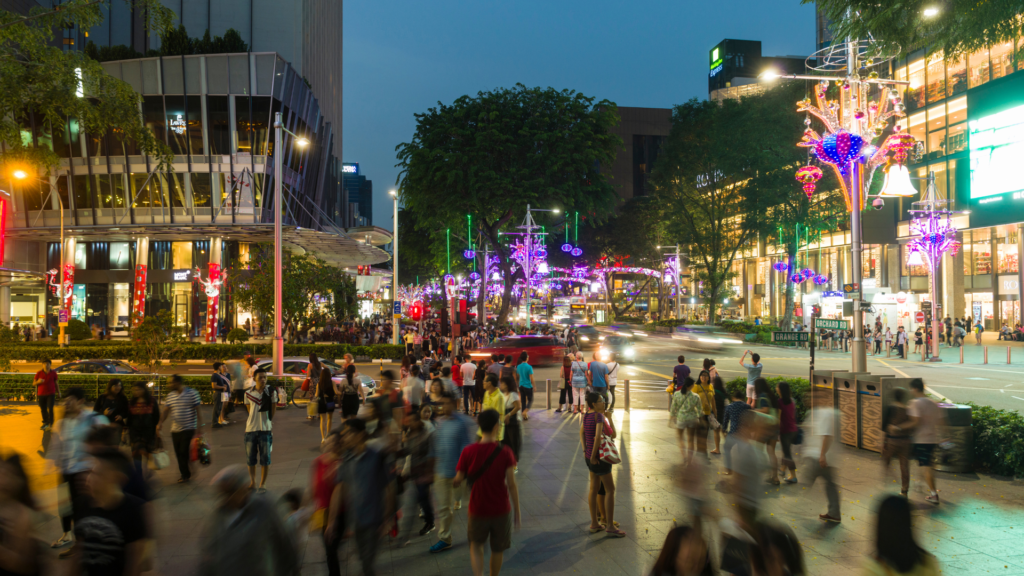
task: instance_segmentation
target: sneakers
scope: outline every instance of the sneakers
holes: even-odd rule
[[[842,521],[841,520],[840,518],[833,517],[827,514],[820,514],[819,517],[820,520],[825,521],[838,523]]]
[[[925,500],[930,503],[937,505],[940,503],[939,497],[937,493],[933,493],[933,494],[928,495]]]
[[[429,524],[425,524],[423,528],[419,531],[420,536],[424,536],[434,530],[435,526],[434,523],[427,523]]]
[[[794,484],[798,482],[797,478],[793,477],[795,478],[787,478],[783,481],[789,484]]]
[[[452,543],[439,540],[438,542],[433,545],[429,548],[430,553],[438,553],[452,548]]]
[[[554,413],[562,413],[562,409],[561,408],[554,410]]]

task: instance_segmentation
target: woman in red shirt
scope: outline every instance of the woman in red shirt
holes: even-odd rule
[[[314,511],[311,521],[311,527],[321,529],[325,549],[329,576],[341,576],[338,552],[342,537],[341,530],[334,533],[331,538],[327,538],[326,527],[331,524],[329,516],[331,499],[336,484],[337,470],[340,463],[341,446],[340,437],[338,431],[333,431],[327,436],[322,445],[322,454],[314,460],[310,475],[310,492],[314,507]],[[339,514],[344,514],[343,508]]]

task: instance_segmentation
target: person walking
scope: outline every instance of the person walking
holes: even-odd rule
[[[835,461],[836,428],[837,412],[830,406],[824,406],[829,392],[815,387],[812,392],[812,408],[810,416],[811,432],[806,439],[803,453],[808,485],[812,486],[817,478],[822,478],[825,483],[825,490],[828,502],[828,512],[819,515],[820,520],[841,523],[839,492],[836,480],[837,471],[833,465]]]
[[[404,415],[401,446],[396,455],[401,459],[407,458],[408,470],[403,470],[403,485],[413,487],[407,493],[405,510],[399,532],[406,535],[406,544],[410,543],[408,536],[412,530],[412,525],[417,509],[421,510],[425,525],[419,530],[419,536],[424,536],[435,529],[435,520],[430,491],[434,478],[433,438],[432,431],[426,429],[420,413],[414,409]]]
[[[462,451],[473,442],[472,430],[473,422],[469,417],[458,412],[458,403],[452,395],[446,394],[442,398],[438,417],[435,422],[433,449],[434,466],[434,493],[436,505],[436,518],[439,541],[429,548],[432,554],[452,548],[452,532],[453,510],[461,509],[461,491],[456,489],[453,484],[457,471],[457,465]]]
[[[357,416],[360,404],[365,403],[366,398],[366,394],[360,381],[355,377],[356,373],[356,369],[354,365],[350,365],[345,368],[344,374],[341,380],[340,384],[334,384],[336,395],[335,394],[336,401],[340,396],[341,404],[341,412],[342,418],[346,420]]]
[[[908,497],[910,480],[909,467],[909,460],[911,444],[910,431],[908,427],[910,420],[907,407],[907,391],[902,388],[895,388],[892,392],[891,401],[883,412],[882,419],[882,426],[885,436],[882,453],[882,462],[885,475],[888,476],[889,465],[892,459],[896,458],[899,463],[901,482],[901,496]]]
[[[125,426],[129,413],[129,404],[127,396],[124,394],[121,380],[117,378],[112,378],[107,383],[107,388],[105,393],[96,400],[93,408],[94,412],[101,414],[106,417],[111,424],[116,427],[119,437]]]
[[[754,406],[756,397],[754,383],[756,379],[761,377],[763,366],[760,362],[760,358],[759,354],[746,350],[738,363],[747,370],[747,379],[746,386],[747,402],[749,406]],[[751,355],[752,363],[746,363],[745,361],[748,354]]]
[[[715,399],[715,394],[709,370],[702,370],[691,391],[701,400],[701,414],[694,429],[696,436],[696,450],[704,455],[705,459],[709,460],[707,441],[708,432],[711,428],[711,416],[714,416],[716,422],[719,415]]]
[[[340,566],[338,552],[341,542],[341,534],[333,534],[331,539],[326,538],[326,530],[330,520],[329,514],[331,497],[337,482],[337,471],[342,457],[340,435],[338,431],[332,431],[321,445],[321,454],[314,461],[311,468],[309,477],[310,481],[309,491],[312,505],[312,515],[310,521],[310,529],[319,529],[325,550],[328,576],[340,576]],[[339,512],[344,517],[344,509]]]
[[[731,462],[735,472],[732,477],[730,487],[736,510],[737,520],[743,530],[749,534],[754,534],[759,507],[762,474],[766,466],[765,457],[760,441],[771,424],[766,417],[752,410],[747,410],[739,415],[740,425],[734,437],[734,442],[732,447]]]
[[[937,559],[922,548],[916,541],[913,534],[911,510],[907,499],[896,496],[889,496],[880,501],[876,515],[874,551],[865,558],[860,574],[864,576],[939,576],[940,568]]]
[[[573,359],[568,355],[563,356],[562,366],[560,374],[563,383],[559,395],[559,406],[554,413],[561,413],[565,407],[565,411],[569,411],[569,407],[573,400],[572,395],[572,374],[571,365]]]
[[[499,415],[501,420],[500,427],[496,433],[499,442],[503,441],[505,429],[504,419],[506,407],[506,401],[499,388],[499,382],[498,377],[493,374],[487,374],[484,380],[484,388],[485,392],[482,407],[483,410],[491,409],[496,411]],[[477,435],[483,437],[483,430],[478,430]]]
[[[0,459],[0,573],[9,576],[35,574],[42,574],[41,565],[42,555],[37,544],[33,518],[36,508],[31,495],[29,480],[18,454],[14,453]]]
[[[294,574],[299,565],[299,558],[292,537],[274,506],[266,497],[254,494],[247,484],[247,472],[244,466],[233,464],[221,470],[211,482],[218,503],[202,529],[199,544],[198,576],[222,576],[226,574],[243,574],[247,576],[274,576]]]
[[[606,375],[606,379],[608,386],[608,407],[606,411],[610,414],[614,409],[618,373],[620,366],[617,360],[617,354],[613,352],[609,354],[606,366],[608,371]]]
[[[701,399],[691,391],[695,381],[691,378],[686,378],[682,383],[681,388],[674,392],[669,412],[670,416],[670,422],[677,431],[677,439],[682,453],[684,466],[688,464],[696,448],[696,436],[695,429],[698,424],[701,413]]]
[[[571,373],[572,399],[572,414],[582,413],[585,399],[586,387],[588,382],[587,375],[587,366],[583,359],[583,355],[577,352],[570,366]]]
[[[621,539],[627,535],[624,531],[618,529],[614,520],[614,508],[615,484],[612,475],[612,464],[600,458],[600,446],[605,435],[614,440],[616,432],[605,414],[606,403],[603,396],[591,391],[586,398],[589,411],[583,416],[580,431],[580,439],[589,474],[588,504],[591,517],[590,534],[604,530],[607,535]]]
[[[273,437],[272,432],[272,421],[276,413],[278,398],[276,389],[267,386],[267,373],[261,370],[255,373],[255,385],[245,392],[244,405],[247,415],[244,440],[247,464],[250,478],[250,489],[256,489],[255,474],[257,462],[261,467],[261,476],[258,492],[262,493],[266,491],[265,486],[270,468]],[[321,374],[321,380],[325,372],[330,378],[329,371],[325,370]]]
[[[191,388],[183,386],[182,379],[180,375],[172,375],[168,382],[168,393],[164,399],[159,421],[157,425],[156,432],[159,438],[163,424],[169,417],[172,421],[171,426],[172,445],[177,460],[180,477],[177,482],[182,483],[188,482],[191,478],[190,459],[190,445],[198,430],[203,425],[201,415],[199,410],[200,400],[199,394]]]
[[[524,351],[520,353],[519,361],[515,368],[515,373],[516,385],[521,398],[522,406],[522,420],[529,420],[529,410],[533,403],[534,389],[534,371],[532,366],[528,363],[529,357],[528,352]],[[519,458],[518,453],[516,453],[517,462]]]
[[[776,391],[778,398],[779,428],[779,440],[782,447],[783,456],[781,470],[783,474],[788,474],[784,481],[791,484],[796,483],[796,465],[792,455],[792,447],[799,430],[796,420],[796,406],[792,396],[790,384],[784,381],[777,384]]]
[[[721,442],[725,434],[725,410],[726,402],[731,400],[728,392],[725,387],[723,379],[717,375],[717,370],[713,373],[712,380],[712,385],[714,389],[715,412],[719,425],[714,431],[715,445],[715,449],[710,452],[712,454],[722,454]]]
[[[953,327],[952,323],[951,318],[947,316],[943,322],[945,331],[945,338],[947,347],[953,347],[953,340],[952,336],[953,332]]]
[[[42,424],[40,430],[50,430],[54,423],[54,411],[55,399],[60,397],[60,393],[58,383],[58,375],[52,368],[51,360],[47,359],[43,361],[42,369],[36,373],[33,384],[36,386],[37,400],[42,416]]]
[[[474,373],[474,378],[473,401],[472,405],[474,417],[478,415],[481,409],[485,393],[485,389],[484,380],[487,374],[485,366],[485,360],[479,360],[476,364],[476,369]]]
[[[673,392],[680,389],[687,378],[690,378],[691,371],[690,367],[685,364],[685,358],[682,354],[677,357],[677,365],[673,367]]]
[[[138,380],[132,387],[132,396],[128,410],[127,427],[133,460],[145,463],[158,446],[157,426],[160,420],[160,410],[159,405],[153,398],[146,383]]]
[[[314,395],[317,405],[317,412],[319,420],[319,427],[321,435],[321,445],[325,442],[328,435],[331,429],[331,425],[336,405],[337,396],[333,379],[329,369],[319,369],[315,371],[318,380],[313,381],[315,388]],[[310,364],[310,374],[314,373],[313,366],[314,365]]]
[[[458,367],[462,375],[463,383],[462,396],[465,414],[469,415],[474,406],[475,402],[476,378],[477,367],[472,361],[468,353],[464,358],[464,362]]]
[[[484,563],[484,544],[489,541],[491,553],[489,564],[489,576],[499,576],[502,564],[504,551],[510,548],[512,532],[519,529],[521,524],[519,495],[514,471],[517,463],[511,449],[501,444],[499,437],[501,414],[485,407],[478,420],[481,437],[480,442],[467,446],[462,452],[456,467],[457,473],[452,486],[457,489],[466,480],[470,493],[467,527],[467,534],[470,546],[471,566],[474,576],[482,576]]]
[[[910,390],[912,398],[907,408],[908,422],[904,424],[890,425],[888,431],[894,434],[903,434],[910,432],[913,445],[913,456],[923,471],[925,481],[929,494],[926,498],[927,502],[938,505],[940,502],[936,487],[933,468],[933,456],[936,445],[940,443],[939,436],[939,427],[944,423],[944,416],[937,403],[926,396],[922,379],[916,378],[910,381]]]
[[[757,378],[755,382],[756,405],[754,410],[766,416],[765,436],[757,441],[764,442],[769,462],[770,476],[767,480],[768,484],[779,485],[780,481],[778,477],[779,465],[775,450],[780,434],[779,411],[778,400],[765,378]]]
[[[504,429],[504,436],[502,443],[511,448],[516,461],[520,461],[520,451],[522,443],[522,430],[520,418],[522,403],[518,387],[512,378],[504,377],[499,380],[499,389],[505,400],[505,412],[502,418]]]
[[[88,505],[87,477],[92,465],[92,460],[84,447],[85,441],[92,429],[108,425],[109,421],[103,416],[93,411],[83,411],[85,400],[84,391],[78,387],[71,387],[66,392],[64,403],[64,415],[52,439],[47,455],[55,464],[68,488],[70,508],[67,514],[61,514],[62,536],[51,544],[51,548],[59,548],[71,543],[73,522],[79,518]],[[65,557],[71,554],[65,550]]]

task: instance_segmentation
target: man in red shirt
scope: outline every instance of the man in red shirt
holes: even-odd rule
[[[518,490],[514,473],[516,461],[510,448],[499,443],[497,439],[500,417],[496,410],[490,409],[483,411],[477,419],[482,436],[480,441],[463,449],[456,468],[457,473],[452,486],[457,489],[464,480],[468,480],[470,491],[468,518],[468,536],[473,576],[483,576],[484,543],[490,540],[491,553],[490,564],[490,576],[498,576],[502,565],[504,550],[510,548],[513,527],[518,530],[521,523]]]
[[[55,396],[59,394],[57,382],[57,373],[51,369],[51,360],[44,360],[42,369],[36,373],[34,383],[37,387],[37,397],[42,415],[42,430],[47,430],[51,428],[54,422],[54,408]]]

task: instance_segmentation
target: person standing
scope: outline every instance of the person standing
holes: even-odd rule
[[[477,367],[472,361],[468,353],[464,358],[464,363],[459,366],[459,371],[461,372],[463,380],[463,402],[465,414],[469,414],[471,410],[474,406],[475,400],[476,375]]]
[[[811,430],[805,443],[803,454],[808,484],[812,486],[817,478],[822,478],[825,483],[825,490],[828,501],[828,512],[819,515],[820,520],[841,523],[841,513],[838,487],[835,481],[837,472],[833,465],[835,461],[834,449],[836,442],[836,422],[838,415],[835,409],[830,406],[821,406],[828,400],[826,395],[831,392],[816,388],[812,392],[812,409],[810,414]]]
[[[617,357],[616,353],[610,353],[609,358],[609,362],[605,364],[608,370],[606,377],[606,379],[608,386],[608,406],[607,411],[609,414],[614,411],[616,389],[617,383],[617,378],[620,365],[617,361]]]
[[[592,360],[588,366],[587,371],[587,376],[588,384],[592,391],[602,395],[607,403],[607,382],[606,378],[608,371],[608,366],[599,360],[598,352],[596,350],[592,356]]]
[[[715,429],[714,433],[715,439],[715,448],[710,454],[721,454],[722,450],[721,443],[726,432],[725,427],[725,412],[726,402],[730,400],[730,396],[725,387],[723,379],[717,375],[717,370],[712,373],[712,383],[714,390],[714,396],[716,408],[716,417],[719,422],[719,427]]]
[[[682,354],[677,357],[677,365],[673,367],[673,379],[674,391],[681,389],[686,379],[690,377],[691,371],[690,367],[685,364],[685,358]]]
[[[747,370],[746,392],[748,405],[754,406],[756,398],[754,383],[756,379],[761,377],[763,367],[761,363],[759,354],[746,350],[739,362],[741,366]],[[752,363],[746,363],[745,360],[749,353],[751,356]]]
[[[271,463],[272,441],[272,421],[276,413],[278,397],[276,389],[266,386],[267,373],[261,370],[255,374],[255,386],[245,392],[244,407],[247,413],[246,427],[244,439],[247,462],[250,479],[250,489],[255,488],[255,471],[257,463],[261,466],[261,477],[258,491],[262,493],[266,491],[265,487]],[[321,373],[326,373],[329,379],[329,371],[325,370]]]
[[[58,384],[58,375],[52,368],[51,360],[47,359],[43,362],[42,369],[36,373],[33,384],[37,387],[37,401],[41,411],[42,417],[42,421],[41,430],[48,430],[54,425],[54,410],[55,398],[59,398],[60,394]]]
[[[522,404],[518,388],[512,378],[504,377],[499,380],[499,390],[505,400],[505,412],[502,418],[502,422],[504,429],[504,436],[501,442],[512,449],[515,460],[519,462],[522,439],[522,431],[520,417]]]
[[[783,453],[782,470],[789,472],[784,481],[791,484],[796,483],[796,466],[792,454],[793,440],[797,437],[798,429],[796,418],[796,406],[792,396],[790,384],[784,381],[777,384],[776,389],[778,397],[779,427],[779,438]]]
[[[163,423],[170,417],[172,421],[171,432],[173,449],[177,460],[180,477],[177,482],[182,483],[188,482],[191,477],[190,462],[190,446],[198,428],[202,427],[201,415],[199,410],[200,402],[199,394],[189,387],[183,386],[181,375],[172,375],[168,382],[168,393],[164,400],[156,431],[159,438]]]
[[[612,474],[612,464],[601,459],[599,452],[603,437],[607,435],[613,439],[617,436],[604,414],[605,398],[596,392],[587,393],[586,401],[590,411],[583,416],[580,431],[580,439],[589,474],[588,504],[591,517],[591,523],[589,530],[591,534],[604,530],[607,535],[617,538],[624,538],[627,534],[616,527],[614,519],[614,506],[615,486]],[[603,506],[597,505],[602,487],[604,492]],[[603,512],[604,525],[598,522],[599,512]]]
[[[94,404],[93,411],[106,417],[111,424],[117,428],[119,438],[125,426],[129,413],[129,405],[127,397],[123,391],[121,380],[117,378],[113,378],[108,381],[106,393],[99,397]]]
[[[707,440],[708,432],[711,428],[709,416],[713,415],[717,419],[719,415],[715,401],[715,392],[711,380],[710,371],[702,370],[698,376],[698,380],[691,390],[699,399],[701,403],[701,412],[694,430],[696,437],[696,451],[702,453],[706,459],[710,460],[708,453]]]
[[[980,317],[975,323],[973,327],[975,332],[976,341],[976,345],[982,345],[982,335],[984,331],[984,326]]]
[[[901,478],[901,496],[908,497],[910,479],[909,468],[910,444],[910,431],[907,427],[910,421],[907,408],[907,392],[902,388],[897,388],[892,391],[892,399],[884,411],[882,418],[882,426],[885,436],[882,453],[882,463],[887,477],[890,461],[894,458],[898,459]]]
[[[211,420],[213,428],[219,428],[228,423],[227,418],[227,407],[229,403],[224,401],[225,396],[230,397],[231,382],[228,376],[226,365],[220,362],[213,363],[213,373],[211,376],[211,386],[213,390],[214,400],[213,410]]]
[[[885,340],[885,346],[887,354],[891,353],[891,351],[893,344],[893,335],[890,327],[886,327],[884,338]]]
[[[570,368],[572,375],[571,383],[573,396],[572,399],[572,413],[575,414],[583,411],[587,381],[587,365],[583,361],[582,353],[575,353],[575,360],[571,363]]]
[[[462,451],[474,441],[471,432],[474,423],[469,417],[458,412],[458,404],[455,398],[449,394],[444,394],[440,404],[440,413],[435,423],[436,427],[431,457],[434,461],[434,494],[437,508],[436,517],[439,541],[430,547],[430,553],[439,553],[452,547],[452,531],[453,511],[461,508],[461,491],[454,488],[453,483],[457,473],[457,465]]]
[[[898,351],[899,357],[902,359],[906,359],[906,352],[908,339],[908,335],[903,326],[899,326],[896,336],[896,343]]]
[[[691,391],[694,383],[693,378],[687,378],[679,389],[674,392],[669,410],[671,427],[675,428],[677,432],[677,439],[682,453],[684,466],[688,464],[695,450],[696,439],[695,428],[698,424],[701,413],[701,399]]]
[[[467,533],[470,546],[471,565],[474,576],[482,576],[484,561],[484,543],[490,542],[491,555],[489,565],[490,576],[499,576],[502,564],[504,551],[510,548],[512,532],[519,529],[521,524],[519,496],[514,471],[517,463],[511,449],[500,444],[501,414],[486,407],[478,419],[481,436],[480,442],[467,446],[462,452],[456,467],[457,473],[452,485],[457,488],[466,480],[470,492]]]
[[[527,352],[523,351],[520,355],[518,364],[515,369],[515,377],[522,404],[522,420],[529,420],[529,410],[532,405],[534,393],[534,371],[532,366],[528,363],[529,357]],[[518,461],[518,454],[516,454],[517,459]]]
[[[904,434],[909,431],[913,445],[913,456],[923,471],[929,494],[926,498],[927,502],[938,505],[940,502],[936,487],[932,462],[935,448],[939,441],[939,426],[945,421],[941,408],[925,394],[923,379],[915,378],[910,383],[912,399],[907,408],[907,414],[910,420],[906,424],[890,425],[889,429],[890,433],[899,434]]]
[[[321,445],[325,442],[328,435],[331,429],[331,424],[336,406],[337,396],[333,379],[329,369],[323,369],[313,370],[313,365],[310,363],[310,374],[316,373],[316,379],[313,383],[315,390],[314,396],[317,403],[317,412],[319,419],[319,427],[321,434]]]
[[[335,384],[336,392],[336,399],[340,397],[341,405],[342,418],[346,420],[357,416],[360,404],[365,403],[366,398],[366,394],[360,381],[356,379],[356,369],[354,365],[350,365],[345,368],[343,377],[341,381],[339,390],[339,384]]]
[[[415,338],[411,330],[406,330],[403,338],[406,348],[406,355],[414,355],[416,351],[415,350]]]
[[[559,395],[559,405],[555,412],[559,413],[563,412],[563,406],[567,412],[573,399],[572,396],[572,372],[571,368],[572,360],[571,356],[565,355],[563,358],[560,374],[562,381],[562,386]]]
[[[498,377],[492,374],[487,374],[484,380],[484,388],[485,392],[482,404],[482,410],[492,409],[500,415],[500,428],[496,431],[496,435],[499,442],[504,441],[505,426],[504,421],[506,402],[499,388],[499,382]],[[483,437],[483,431],[478,429],[477,433],[479,437]]]

